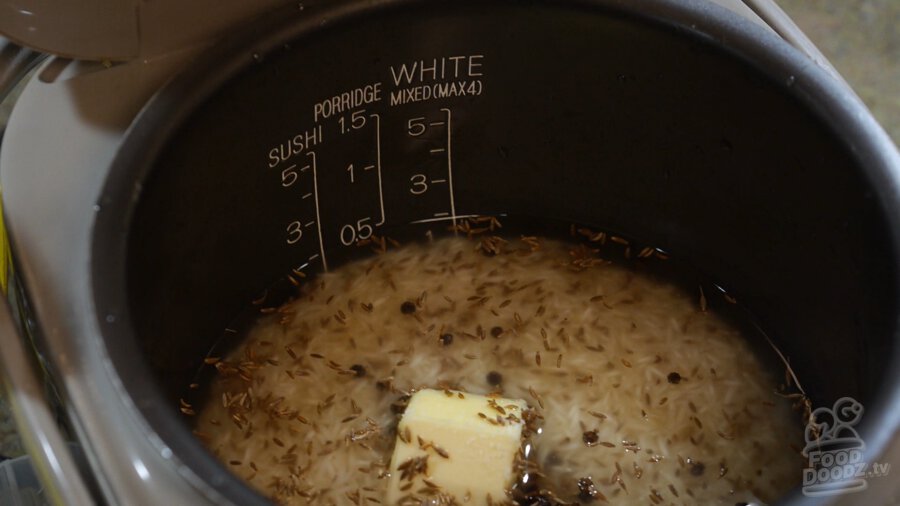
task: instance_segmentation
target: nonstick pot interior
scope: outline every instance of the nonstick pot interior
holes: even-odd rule
[[[227,324],[261,292],[322,247],[328,252],[330,269],[358,254],[359,249],[340,247],[340,227],[372,212],[372,202],[340,185],[348,159],[373,153],[370,141],[346,140],[330,122],[320,143],[295,156],[298,162],[314,150],[318,169],[317,193],[323,245],[311,233],[290,244],[287,226],[307,213],[306,188],[283,186],[282,166],[270,168],[270,149],[316,127],[312,105],[328,97],[373,82],[384,82],[383,103],[360,107],[380,116],[383,141],[385,226],[401,226],[424,211],[408,200],[408,182],[417,165],[403,138],[410,119],[452,111],[455,209],[458,214],[510,214],[592,225],[642,239],[691,262],[737,296],[751,310],[790,361],[817,407],[851,395],[869,408],[863,437],[882,442],[896,423],[883,407],[892,398],[897,327],[897,204],[888,193],[894,182],[864,123],[854,118],[853,104],[827,77],[759,28],[691,2],[646,1],[613,8],[614,2],[482,2],[385,2],[376,7],[355,3],[286,11],[197,65],[165,90],[143,113],[118,157],[100,203],[94,243],[94,276],[99,321],[116,372],[147,424],[193,472],[240,502],[259,500],[202,450],[178,415],[178,399]],[[456,55],[480,55],[480,94],[390,106],[393,65]]]

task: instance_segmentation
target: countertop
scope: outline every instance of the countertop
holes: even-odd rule
[[[776,0],[833,64],[867,105],[895,142],[900,146],[900,0]]]

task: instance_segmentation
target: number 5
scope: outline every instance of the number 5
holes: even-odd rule
[[[365,126],[366,122],[365,110],[354,111],[351,115],[351,125],[353,129],[360,129]]]
[[[291,165],[283,170],[281,173],[282,183],[283,188],[289,187],[295,183],[298,178],[298,175],[296,171],[296,165]]]
[[[424,117],[418,117],[409,119],[408,124],[408,132],[410,136],[416,137],[421,135],[425,132],[426,128],[424,123],[425,119]]]
[[[366,218],[360,219],[357,223],[358,236],[360,240],[365,240],[372,236],[373,232],[373,227],[367,223],[371,218],[367,216]]]

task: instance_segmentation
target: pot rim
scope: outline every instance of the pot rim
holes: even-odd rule
[[[155,385],[139,379],[153,376],[147,364],[128,360],[129,376],[119,375],[118,368],[139,351],[127,304],[125,257],[127,229],[153,162],[178,126],[184,123],[193,111],[229,79],[260,61],[287,42],[305,38],[375,12],[429,5],[458,6],[461,0],[393,0],[371,1],[344,0],[334,2],[287,6],[252,22],[248,28],[212,49],[154,95],[130,126],[112,164],[97,203],[99,207],[91,236],[91,284],[100,335],[89,336],[107,356],[107,373],[136,424],[149,437],[159,456],[170,455],[183,477],[208,497],[223,497],[239,504],[268,504],[267,500],[240,480],[233,479],[227,469],[196,440]],[[572,0],[565,5],[542,1],[540,6],[608,12],[676,31],[682,36],[716,46],[776,83],[843,141],[860,168],[891,230],[900,230],[900,153],[854,92],[778,36],[724,8],[701,0]],[[867,462],[886,448],[900,421],[900,392],[885,387],[876,394],[860,431],[867,434]],[[900,347],[894,348],[885,385],[900,384]],[[888,237],[892,251],[900,251],[900,237]],[[798,500],[799,488],[778,502]],[[500,4],[517,5],[507,0],[496,0]],[[900,278],[893,282],[900,292]],[[900,305],[893,311],[900,319]],[[464,0],[464,4],[479,4],[472,0]]]

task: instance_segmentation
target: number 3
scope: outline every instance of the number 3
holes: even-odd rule
[[[301,239],[302,235],[302,224],[298,221],[292,221],[288,226],[286,230],[288,234],[286,242],[289,244],[295,244]]]
[[[427,177],[423,174],[414,174],[410,179],[412,186],[409,191],[415,195],[420,195],[424,193],[428,190],[428,185],[426,182]]]

